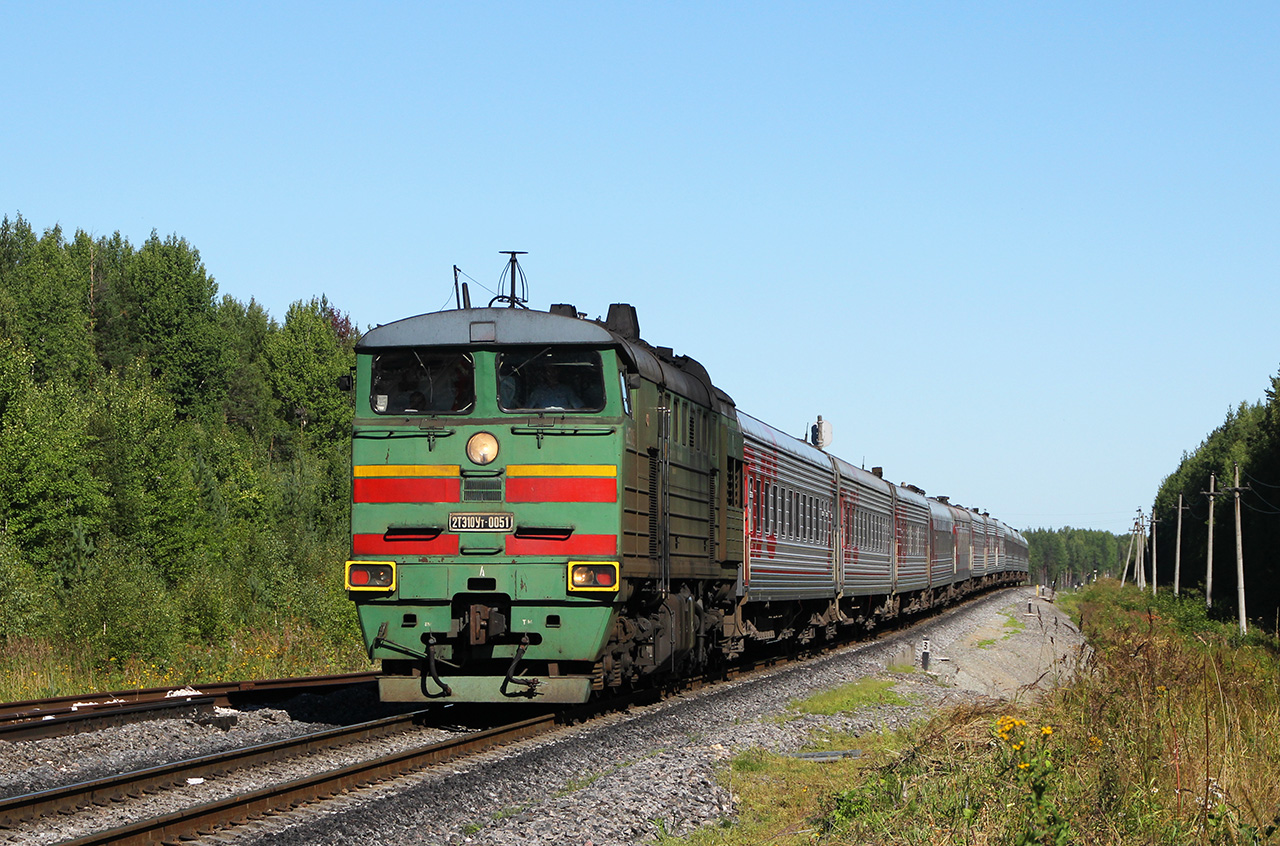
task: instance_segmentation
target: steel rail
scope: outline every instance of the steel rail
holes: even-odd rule
[[[215,706],[215,698],[211,696],[188,696],[190,697],[148,700],[132,703],[116,703],[61,709],[37,715],[24,716],[6,720],[0,719],[0,740],[13,742],[59,736],[123,725],[146,720],[170,718],[189,719],[213,714]]]
[[[289,695],[293,692],[318,688],[336,688],[374,682],[379,674],[370,672],[277,679],[249,680],[163,687],[156,687],[50,697],[45,699],[19,701],[0,703],[0,720],[19,718],[41,717],[50,712],[95,700],[100,704],[110,704],[105,700],[117,700],[131,702],[164,698],[170,694],[188,689],[199,689],[197,695],[213,695],[218,705],[228,706],[232,699],[245,699],[257,696],[273,697]]]

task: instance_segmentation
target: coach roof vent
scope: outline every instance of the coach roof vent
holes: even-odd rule
[[[575,306],[571,304],[561,303],[551,305],[549,311],[552,314],[568,317],[577,318],[578,314]]]
[[[640,340],[640,333],[637,313],[634,305],[623,303],[614,303],[609,306],[605,324],[606,329],[628,340]]]

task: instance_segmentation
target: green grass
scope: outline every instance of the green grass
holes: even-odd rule
[[[876,705],[907,705],[909,701],[893,690],[894,684],[892,680],[866,678],[844,686],[820,693],[805,700],[792,703],[791,708],[803,714],[830,715]]]
[[[1026,625],[1024,620],[1019,617],[1012,614],[1005,614],[1006,620],[1003,627],[1009,631],[1005,636],[1005,640],[1012,634],[1022,632]]]

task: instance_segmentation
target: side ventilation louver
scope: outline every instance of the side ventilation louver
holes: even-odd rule
[[[648,543],[649,557],[656,560],[659,556],[659,459],[657,455],[651,452],[649,458],[648,518]]]
[[[709,476],[710,488],[708,522],[708,554],[712,561],[717,561],[717,546],[716,542],[717,530],[718,501],[717,496],[717,474],[713,471]]]

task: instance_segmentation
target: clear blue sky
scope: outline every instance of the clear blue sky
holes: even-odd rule
[[[440,307],[452,299],[452,265],[495,287],[506,249],[523,249],[534,307],[567,301],[596,316],[615,300],[635,303],[646,340],[698,357],[744,410],[798,435],[818,413],[835,423],[834,453],[1025,527],[1071,525],[1125,531],[1166,474],[1241,400],[1256,401],[1280,366],[1280,73],[1280,4],[1270,3],[266,3],[1,3],[0,214],[141,243],[152,230],[188,239],[225,295],[259,301],[281,320],[290,302],[323,294],[364,327]]]

